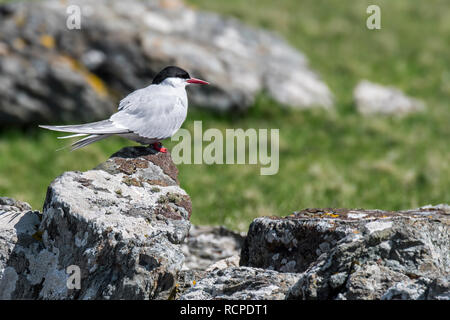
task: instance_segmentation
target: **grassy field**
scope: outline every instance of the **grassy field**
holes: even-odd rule
[[[217,115],[199,110],[191,110],[184,127],[192,130],[194,120],[203,120],[203,128],[280,128],[280,171],[275,176],[260,176],[258,166],[242,165],[179,165],[181,186],[191,195],[193,203],[192,222],[199,224],[223,224],[236,229],[245,230],[254,217],[262,215],[288,215],[293,211],[308,207],[356,207],[388,209],[404,209],[429,204],[450,203],[450,106],[450,5],[447,0],[435,1],[406,0],[388,1],[309,0],[301,1],[291,0],[273,1],[265,0],[229,1],[189,0],[189,4],[200,9],[210,10],[234,16],[251,24],[279,32],[294,46],[306,54],[312,67],[319,72],[336,96],[336,111],[288,111],[261,94],[248,113],[239,117]],[[4,130],[0,132],[0,196],[9,196],[29,202],[38,210],[42,207],[47,185],[64,171],[90,169],[129,142],[118,138],[111,138],[74,153],[54,151],[62,145],[56,138],[57,134],[31,128],[27,130]],[[400,118],[378,117],[362,117],[355,112],[352,100],[352,89],[361,78],[397,87],[412,95],[425,101],[428,107],[425,113]],[[382,12],[382,30],[371,31],[365,27],[366,9],[369,4],[379,4]],[[169,149],[175,143],[167,142]]]

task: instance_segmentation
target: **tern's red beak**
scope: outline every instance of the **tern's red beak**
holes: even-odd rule
[[[188,83],[201,84],[208,85],[209,83],[203,80],[198,79],[194,78],[191,78],[187,80]]]

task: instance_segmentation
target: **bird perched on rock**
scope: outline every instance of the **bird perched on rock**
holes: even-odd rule
[[[169,66],[160,71],[155,77],[151,85],[133,92],[120,101],[118,109],[109,119],[85,124],[75,125],[55,126],[39,125],[43,128],[55,131],[76,133],[68,136],[58,137],[61,139],[84,136],[84,138],[71,144],[72,151],[114,135],[122,137],[144,144],[152,145],[155,150],[161,152],[167,152],[167,149],[162,147],[161,141],[174,135],[185,120],[187,115],[188,102],[185,87],[190,84],[208,84],[208,82],[191,77],[185,70],[174,66]]]

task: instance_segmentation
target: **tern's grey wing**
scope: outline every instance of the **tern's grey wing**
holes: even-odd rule
[[[159,92],[152,95],[148,94],[136,94],[128,96],[126,107],[122,108],[118,112],[111,116],[110,120],[119,126],[124,127],[137,134],[145,138],[162,140],[172,136],[181,126],[186,117],[187,107],[183,101],[179,96],[172,94],[164,94]]]
[[[66,132],[81,134],[117,134],[130,132],[122,126],[118,125],[114,123],[110,120],[103,120],[101,121],[95,122],[77,125],[52,126],[42,125],[38,126],[43,128],[55,131]]]
[[[147,91],[149,95],[150,93],[151,95],[152,91],[157,91],[157,88],[154,86],[148,86],[148,87],[137,90],[131,93],[124,98],[119,102],[119,105],[118,109],[119,111],[127,108],[133,105],[134,101],[146,93],[143,92]]]

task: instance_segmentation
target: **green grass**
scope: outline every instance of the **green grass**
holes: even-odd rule
[[[184,127],[193,130],[193,120],[203,120],[203,128],[280,128],[280,169],[278,175],[261,177],[258,166],[242,165],[179,165],[181,186],[191,195],[193,203],[192,222],[199,224],[224,224],[235,229],[246,230],[250,221],[259,215],[288,215],[293,211],[308,207],[356,207],[390,209],[405,209],[422,205],[450,202],[450,113],[449,109],[450,95],[450,6],[446,0],[438,1],[403,0],[389,1],[310,0],[306,1],[287,0],[283,1],[256,0],[236,1],[189,0],[190,4],[200,9],[211,10],[234,16],[251,24],[279,32],[293,45],[306,54],[312,67],[319,72],[336,96],[336,112],[285,110],[262,94],[248,113],[239,117],[213,114],[199,110],[191,110]],[[6,130],[0,133],[0,195],[7,195],[29,202],[36,208],[41,208],[47,186],[55,177],[68,170],[85,170],[93,167],[130,142],[117,138],[111,138],[74,153],[65,151],[55,152],[62,142],[55,139],[58,134],[42,130],[30,129],[28,131]],[[426,112],[401,118],[377,117],[362,117],[355,112],[352,100],[352,89],[361,78],[397,87],[412,95],[425,101],[428,107]],[[370,31],[365,26],[367,4],[379,4],[382,12],[382,30]],[[166,142],[170,149],[175,143]]]

